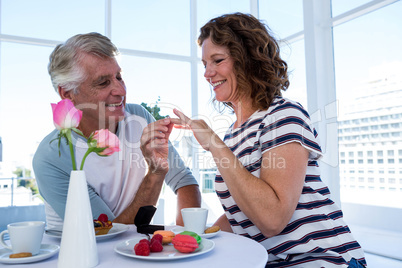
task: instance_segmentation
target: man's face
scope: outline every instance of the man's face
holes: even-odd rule
[[[122,120],[124,115],[124,111],[126,92],[126,88],[121,75],[121,69],[116,60],[108,58],[101,58],[87,53],[81,60],[81,66],[86,75],[84,82],[79,86],[77,94],[71,96],[76,108],[83,111],[83,117],[80,125],[84,124],[88,127],[96,129],[108,128],[109,124],[113,125],[115,123]]]

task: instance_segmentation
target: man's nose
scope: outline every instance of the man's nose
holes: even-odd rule
[[[115,81],[114,79],[114,83],[113,87],[112,94],[117,95],[125,95],[126,93],[126,88],[125,84],[122,79],[121,81],[120,79],[120,81],[116,79]]]

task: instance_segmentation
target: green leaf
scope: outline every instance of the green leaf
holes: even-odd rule
[[[82,134],[82,130],[81,132],[80,130],[76,128],[72,128],[73,131],[79,135],[83,137],[85,137],[83,133]],[[91,135],[92,137],[92,134]]]

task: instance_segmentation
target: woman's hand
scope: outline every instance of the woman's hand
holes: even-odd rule
[[[192,130],[196,139],[202,147],[204,149],[207,151],[210,151],[211,147],[218,148],[221,146],[225,147],[225,146],[221,139],[217,135],[207,124],[204,120],[193,120],[188,117],[183,113],[176,109],[173,110],[173,113],[179,117],[178,119],[171,118],[173,124],[175,124],[175,128],[188,129]]]

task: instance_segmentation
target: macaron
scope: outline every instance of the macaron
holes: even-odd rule
[[[171,231],[165,230],[158,230],[154,232],[153,235],[158,234],[162,235],[163,239],[162,237],[162,244],[167,244],[171,243],[173,238],[175,237],[175,233]]]
[[[185,235],[189,235],[195,238],[198,244],[200,244],[202,239],[197,233],[189,231],[184,231],[178,234]]]
[[[189,235],[178,234],[173,238],[172,242],[174,246],[175,249],[182,253],[190,253],[195,251],[199,246],[196,240],[193,236]]]

